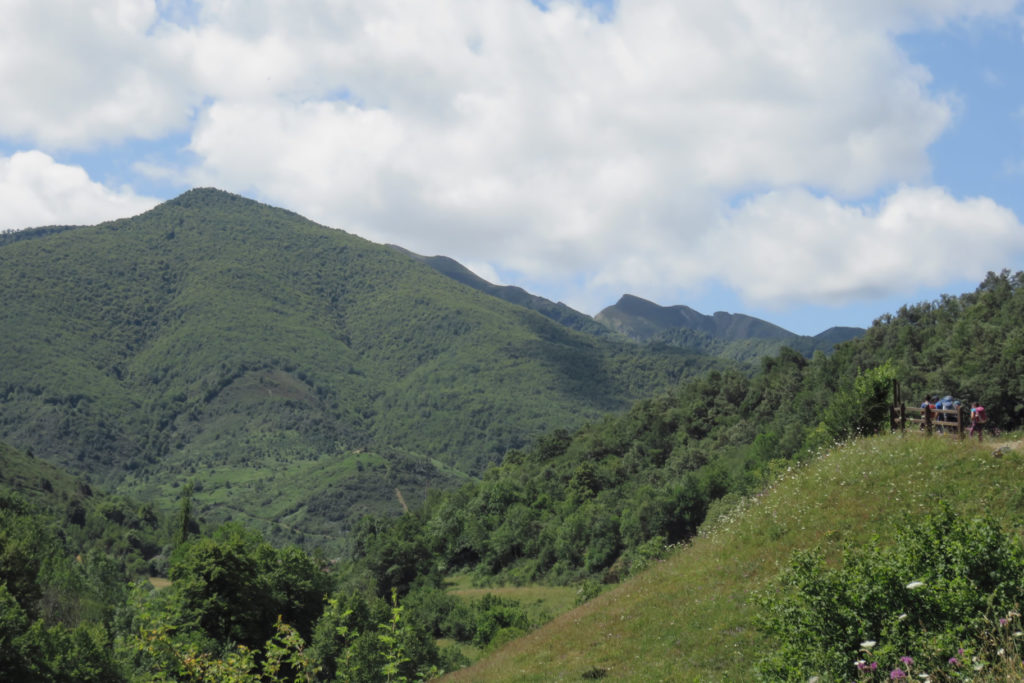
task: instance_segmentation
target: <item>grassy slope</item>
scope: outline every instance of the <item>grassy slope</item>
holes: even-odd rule
[[[70,497],[80,496],[81,481],[58,468],[17,450],[0,441],[0,492],[9,492],[16,493],[28,501],[41,507],[55,509]]]
[[[885,543],[892,537],[893,523],[903,515],[919,515],[934,509],[937,500],[946,500],[954,510],[967,516],[990,513],[1018,532],[1024,523],[1024,487],[1019,474],[1024,463],[1024,448],[1019,440],[1004,458],[992,457],[996,443],[961,443],[912,435],[865,438],[784,473],[770,490],[719,520],[709,531],[656,566],[505,647],[470,668],[444,678],[451,681],[539,681],[578,680],[591,669],[607,669],[607,680],[666,681],[751,681],[753,667],[769,644],[752,626],[751,592],[761,589],[786,565],[794,550],[819,545],[837,554],[845,544]]]

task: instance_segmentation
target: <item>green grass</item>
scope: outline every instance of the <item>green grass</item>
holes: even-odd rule
[[[1024,523],[1024,483],[1018,475],[1024,462],[1024,448],[1018,440],[1002,458],[992,456],[1000,441],[962,442],[910,434],[863,439],[836,449],[783,473],[775,484],[759,496],[747,500],[703,530],[698,538],[646,571],[459,672],[444,678],[451,681],[541,681],[580,680],[584,673],[603,669],[608,680],[661,681],[752,681],[755,664],[772,644],[753,627],[752,593],[769,585],[796,550],[820,546],[834,559],[846,544],[888,543],[898,520],[931,512],[941,499],[962,515],[991,514],[1018,533]]]
[[[478,599],[487,594],[518,600],[532,618],[546,615],[549,618],[567,612],[575,606],[577,589],[570,586],[554,586],[538,585],[481,587],[472,585],[472,578],[465,573],[449,578],[446,582],[448,592],[466,599]]]

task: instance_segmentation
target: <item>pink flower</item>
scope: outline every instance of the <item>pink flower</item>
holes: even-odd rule
[[[900,658],[900,660],[903,664],[908,666],[908,667],[914,663],[913,657],[909,656],[904,656]]]
[[[907,674],[899,668],[897,668],[892,671],[890,675],[890,679],[895,680],[906,678]]]

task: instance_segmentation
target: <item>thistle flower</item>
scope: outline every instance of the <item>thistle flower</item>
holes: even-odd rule
[[[906,678],[907,674],[899,668],[895,668],[890,674],[890,680],[897,680]]]

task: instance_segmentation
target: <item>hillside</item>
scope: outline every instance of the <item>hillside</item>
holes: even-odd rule
[[[17,510],[21,507],[61,523],[61,542],[70,546],[77,555],[108,554],[116,558],[115,573],[121,580],[160,573],[167,560],[159,554],[166,549],[169,532],[152,505],[120,496],[112,495],[92,486],[82,478],[73,476],[61,469],[0,442],[0,510]],[[17,555],[17,549],[5,547],[3,552]],[[3,563],[9,570],[11,563],[8,555]],[[5,545],[11,540],[0,532]]]
[[[661,342],[685,348],[694,348],[737,360],[748,361],[776,353],[783,346],[788,346],[809,357],[816,351],[830,352],[835,345],[863,336],[864,329],[849,327],[834,327],[813,336],[798,335],[768,322],[748,315],[717,312],[712,315],[704,315],[687,306],[681,305],[664,307],[628,294],[621,297],[617,303],[602,310],[595,316],[595,320],[631,339],[643,342]]]
[[[612,330],[589,316],[574,310],[561,302],[557,303],[530,293],[520,287],[496,285],[486,281],[453,259],[443,256],[420,256],[394,245],[389,245],[431,267],[450,278],[484,293],[535,311],[569,328],[597,336],[611,335]]]
[[[1024,448],[1018,440],[1002,458],[993,457],[994,443],[959,442],[910,434],[862,439],[827,452],[801,466],[792,465],[762,494],[747,499],[704,527],[699,536],[644,573],[630,579],[468,668],[445,677],[445,681],[554,681],[603,676],[610,680],[653,681],[734,681],[754,679],[754,665],[773,644],[754,627],[753,593],[769,586],[797,549],[820,547],[832,558],[846,545],[889,544],[896,525],[936,510],[939,501],[947,502],[955,512],[967,516],[991,514],[1019,535],[1024,528],[1024,498],[1017,475],[1024,464]]]
[[[672,349],[646,349],[578,333],[537,313],[474,290],[397,251],[235,195],[208,189],[191,191],[140,216],[93,226],[25,231],[0,243],[0,322],[6,341],[0,352],[0,438],[47,461],[170,508],[184,482],[195,479],[197,507],[211,520],[244,519],[263,529],[278,519],[277,531],[296,541],[306,532],[336,536],[349,520],[365,512],[401,512],[397,488],[409,506],[421,501],[430,487],[451,487],[544,432],[626,408],[634,399],[659,391],[714,364],[708,357]]]

